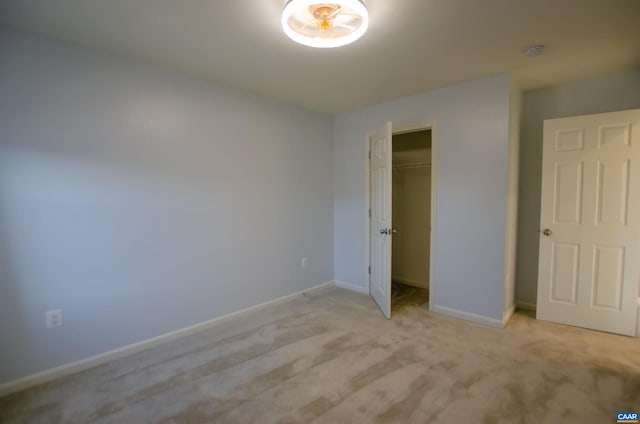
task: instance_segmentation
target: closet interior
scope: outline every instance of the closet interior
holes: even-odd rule
[[[392,163],[393,167],[392,184],[392,223],[395,230],[392,241],[392,308],[396,311],[404,306],[413,305],[422,305],[428,303],[430,243],[431,198],[431,130],[420,131],[393,135],[392,144]]]

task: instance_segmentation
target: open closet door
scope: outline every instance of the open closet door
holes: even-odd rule
[[[374,133],[370,137],[370,272],[370,294],[379,306],[386,318],[391,318],[391,250],[392,172],[392,122],[387,122],[384,127]]]

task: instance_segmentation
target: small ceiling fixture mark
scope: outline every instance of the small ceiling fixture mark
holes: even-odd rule
[[[527,46],[524,50],[524,54],[529,57],[535,57],[540,55],[544,53],[545,48],[545,44],[534,44]]]

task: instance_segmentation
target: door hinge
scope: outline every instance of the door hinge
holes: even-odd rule
[[[371,266],[369,266],[368,269],[368,273],[371,274]]]
[[[369,151],[368,154],[368,158],[371,159],[371,151]]]
[[[369,218],[371,218],[371,210],[370,208],[368,212]]]

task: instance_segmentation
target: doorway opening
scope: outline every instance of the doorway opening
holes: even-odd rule
[[[366,171],[367,177],[366,192],[368,209],[367,248],[369,283],[369,293],[386,318],[390,320],[392,313],[392,239],[397,238],[395,251],[396,267],[394,275],[397,283],[396,287],[405,291],[396,290],[395,312],[422,307],[428,300],[430,309],[436,300],[436,253],[437,171],[437,134],[435,122],[394,131],[390,120],[376,130],[367,134],[367,153]],[[394,187],[394,173],[397,181]],[[399,196],[393,196],[394,189]],[[400,228],[394,228],[397,223]],[[416,296],[421,300],[415,301]]]
[[[391,252],[392,250],[391,271],[391,304],[392,314],[399,313],[408,308],[423,307],[429,302],[430,250],[431,202],[432,129],[422,129],[422,130],[393,134],[392,139],[392,226],[393,230]]]

